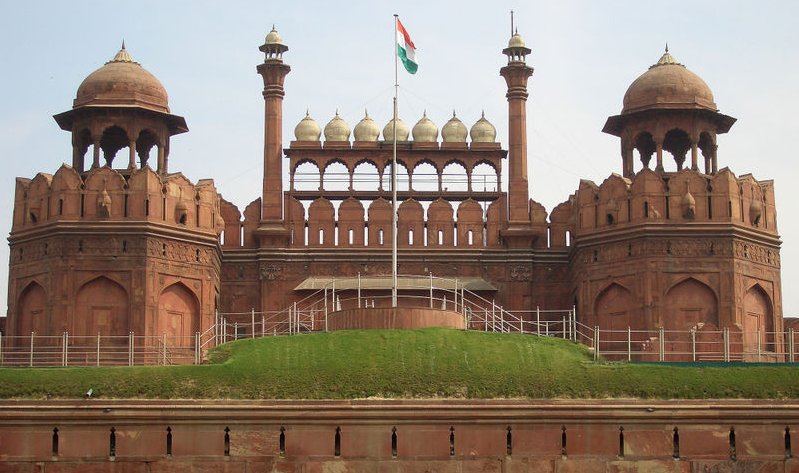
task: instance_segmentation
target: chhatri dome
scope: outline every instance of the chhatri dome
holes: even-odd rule
[[[126,107],[135,106],[159,112],[169,113],[168,96],[164,87],[157,78],[132,59],[123,42],[122,47],[113,59],[87,76],[79,87],[73,104],[73,108],[89,106],[121,106]]]
[[[320,141],[321,130],[318,124],[309,116],[309,112],[306,110],[306,115],[296,126],[294,131],[295,137],[297,141]]]
[[[659,60],[630,85],[624,96],[622,114],[652,109],[703,109],[713,111],[718,110],[711,90],[701,78],[676,61],[666,46],[666,50]]]
[[[477,142],[494,143],[496,139],[496,129],[485,117],[484,111],[480,119],[470,128],[470,138],[473,143]]]
[[[455,142],[466,142],[468,132],[466,126],[456,116],[455,112],[453,110],[453,116],[442,128],[441,132],[442,138],[444,143]]]
[[[324,131],[325,141],[337,141],[341,142],[345,141],[349,141],[350,131],[349,126],[339,115],[337,110],[334,117],[325,127]]]
[[[357,123],[353,130],[354,140],[357,142],[374,142],[378,140],[380,133],[380,129],[376,123],[368,114],[365,110],[365,115],[363,119]]]
[[[415,124],[412,130],[412,134],[414,142],[423,142],[425,143],[436,142],[438,137],[438,129],[434,122],[427,117],[425,111],[422,118]]]
[[[274,24],[271,31],[267,35],[265,39],[265,44],[270,45],[282,45],[282,38],[277,31]]]
[[[526,46],[524,41],[522,37],[518,32],[518,30],[516,30],[510,39],[508,44],[508,48],[525,48]]]
[[[396,141],[408,141],[409,134],[409,130],[406,124],[397,116],[396,123]],[[394,119],[391,119],[386,125],[383,129],[383,136],[385,141],[393,141],[393,125]]]

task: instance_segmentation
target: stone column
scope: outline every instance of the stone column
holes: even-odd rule
[[[500,70],[500,74],[505,78],[507,86],[506,97],[508,101],[509,125],[509,150],[508,154],[509,174],[508,198],[509,206],[509,222],[529,221],[529,195],[527,169],[526,103],[528,96],[527,83],[534,70],[523,62],[511,62]]]
[[[691,145],[691,170],[696,171],[700,170],[699,169],[698,162],[698,146],[697,142],[692,142]]]
[[[136,141],[134,140],[130,140],[129,145],[129,160],[128,169],[132,170],[136,168],[135,157],[136,159]]]
[[[100,167],[100,139],[95,139],[93,143],[93,160],[91,168],[94,169]]]
[[[261,220],[276,222],[281,220],[283,211],[282,204],[283,191],[282,184],[282,103],[285,93],[283,84],[286,76],[290,71],[290,67],[282,62],[282,57],[272,57],[268,56],[264,63],[257,65],[257,72],[263,77],[264,87],[262,94],[265,101],[264,126],[264,167]],[[323,181],[323,176],[320,172],[320,187]]]
[[[662,142],[658,141],[656,144],[656,168],[655,170],[659,172],[664,172],[663,161],[663,153]]]

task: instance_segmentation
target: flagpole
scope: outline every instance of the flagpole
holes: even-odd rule
[[[398,14],[394,14],[394,28],[392,41],[395,61],[395,78],[394,87],[392,131],[393,137],[393,154],[391,170],[392,190],[392,205],[393,209],[392,216],[392,307],[397,308],[397,280],[398,258],[397,250],[398,230],[397,181],[397,136],[396,132],[398,109],[397,103],[398,89],[398,60],[397,37],[397,30]]]

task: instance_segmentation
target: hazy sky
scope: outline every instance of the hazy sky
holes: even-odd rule
[[[420,68],[416,76],[401,75],[400,115],[411,127],[424,112],[441,127],[455,110],[468,127],[484,112],[498,129],[498,139],[507,147],[507,113],[504,81],[497,73],[507,59],[500,53],[510,36],[509,10],[516,10],[516,25],[532,51],[527,63],[534,67],[528,104],[528,148],[531,197],[551,209],[575,191],[581,178],[602,182],[610,173],[622,171],[618,138],[600,132],[607,117],[619,113],[626,87],[660,57],[666,40],[674,57],[709,83],[721,112],[739,118],[728,134],[719,136],[719,167],[729,166],[736,175],[751,173],[758,179],[775,179],[782,242],[783,314],[799,316],[799,292],[791,289],[799,277],[799,198],[790,196],[791,188],[799,183],[799,171],[792,144],[799,134],[794,116],[799,100],[799,63],[795,60],[799,37],[799,1],[604,1],[403,1],[160,1],[29,1],[4,2],[0,25],[0,104],[0,147],[3,153],[3,172],[0,181],[0,227],[10,229],[15,176],[33,178],[37,172],[54,173],[62,162],[71,162],[70,134],[59,129],[51,115],[70,109],[80,81],[115,55],[123,38],[132,57],[159,78],[169,92],[171,112],[185,117],[191,132],[172,138],[169,171],[182,171],[189,179],[213,178],[223,197],[242,207],[259,196],[262,172],[263,120],[262,82],[254,67],[264,59],[258,48],[274,22],[290,50],[283,58],[293,68],[286,81],[284,109],[284,141],[287,146],[307,108],[322,127],[338,111],[354,127],[366,107],[381,127],[390,119],[393,92],[392,13],[398,13],[417,46]],[[7,265],[0,271],[0,298],[7,298]],[[8,247],[1,245],[0,260],[8,261]]]

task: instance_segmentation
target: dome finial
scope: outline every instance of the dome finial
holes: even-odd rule
[[[121,48],[111,61],[107,62],[106,64],[110,63],[119,62],[124,62],[138,64],[132,58],[132,57],[126,49],[125,42],[123,38]]]
[[[668,53],[669,51],[668,43],[666,40],[665,47],[665,52]]]

